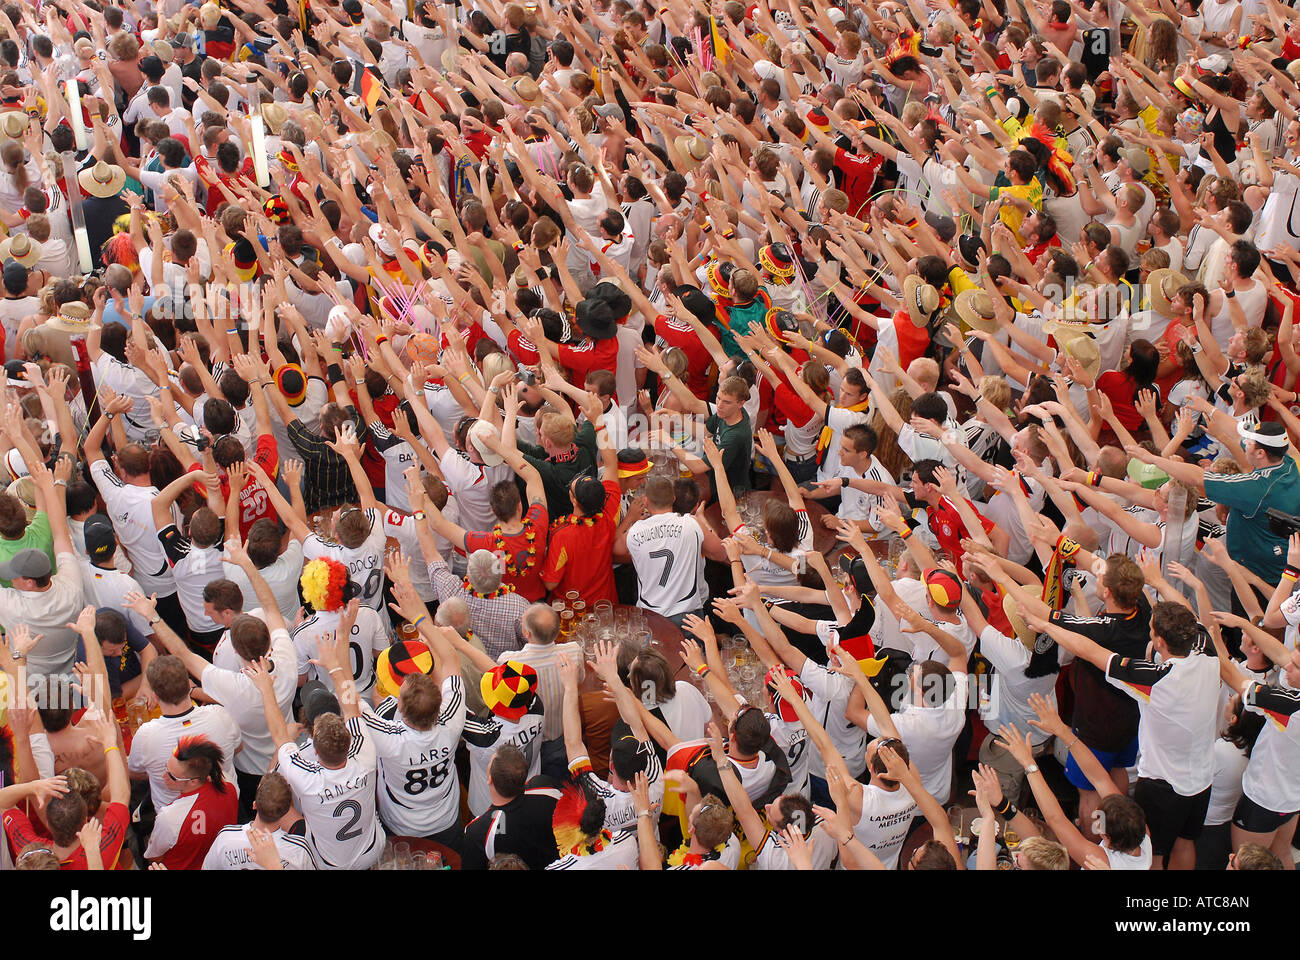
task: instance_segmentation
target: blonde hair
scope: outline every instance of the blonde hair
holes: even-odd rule
[[[1004,377],[997,375],[985,375],[981,380],[979,386],[981,396],[992,404],[998,409],[1004,411],[1011,405],[1012,391],[1010,384]]]
[[[515,365],[507,355],[497,352],[493,352],[482,358],[481,369],[485,387],[490,385],[497,376],[508,371],[514,371]]]
[[[573,442],[576,426],[575,421],[571,415],[557,410],[546,415],[539,426],[539,431],[547,437],[556,446],[566,446]]]
[[[1041,836],[1033,836],[1023,840],[1019,849],[1035,870],[1067,870],[1069,866],[1069,857],[1065,847],[1059,843],[1047,839]]]

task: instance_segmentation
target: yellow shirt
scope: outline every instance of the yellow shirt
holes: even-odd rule
[[[997,200],[1004,191],[1017,198],[1028,201],[1032,209],[1040,210],[1042,206],[1043,191],[1040,183],[1035,176],[1028,184],[990,188],[989,201]],[[1023,246],[1026,242],[1020,234],[1019,229],[1028,214],[1014,204],[1003,204],[999,210],[999,218],[1013,233],[1018,243]]]

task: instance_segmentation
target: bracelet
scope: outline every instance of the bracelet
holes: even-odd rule
[[[1224,296],[1229,299],[1235,298],[1235,290],[1233,291],[1225,291]]]
[[[64,480],[60,479],[56,479],[53,483],[57,486],[61,485],[66,487],[68,483]]]
[[[647,810],[637,812],[637,818],[647,818],[652,816],[651,811]]]
[[[417,629],[422,622],[427,619],[427,614],[421,614],[416,620],[411,623],[412,627]]]
[[[701,679],[707,677],[711,671],[711,668],[706,664],[702,664],[694,670]]]
[[[112,751],[121,751],[117,745],[113,745],[104,749],[104,755],[106,755]]]
[[[458,382],[463,383],[470,377],[470,373],[468,371],[458,377]]]
[[[330,668],[328,672],[332,675],[333,673],[338,672],[342,673],[343,671],[341,667],[337,667]]]
[[[365,385],[365,381],[366,380],[363,379],[354,381],[354,385],[357,387],[361,387]]]
[[[226,330],[227,334],[238,334],[238,328],[232,328]]]
[[[766,552],[765,558],[770,564],[772,556],[772,551],[770,547],[768,547]]]
[[[389,338],[387,335],[381,334],[376,337],[376,346],[382,345],[384,343],[389,342]]]
[[[598,432],[607,428],[607,425],[602,421],[595,426],[595,432]]]

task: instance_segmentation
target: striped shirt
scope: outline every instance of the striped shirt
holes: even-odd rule
[[[286,426],[289,440],[300,454],[304,464],[303,494],[306,511],[310,514],[320,509],[358,501],[358,495],[346,460],[328,446],[323,436],[307,427],[296,418]],[[347,409],[356,427],[358,441],[364,445],[367,435],[367,428],[353,407]]]

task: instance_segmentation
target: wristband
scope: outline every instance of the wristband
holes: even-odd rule
[[[904,541],[913,534],[915,528],[908,526],[906,530],[899,535],[900,539]]]
[[[327,365],[327,376],[331,386],[344,382],[344,377],[341,366],[336,363]]]
[[[707,220],[701,227],[701,231],[706,234],[711,232],[714,228],[712,222]]]
[[[411,623],[412,627],[417,629],[422,622],[427,619],[427,614],[421,614],[416,620]]]
[[[120,752],[120,748],[116,745],[112,745],[104,749],[104,755],[107,755],[109,752],[116,751]]]
[[[698,666],[695,671],[699,677],[703,678],[708,676],[712,669],[706,664],[702,664],[699,668]]]
[[[720,232],[722,237],[727,240],[734,238],[735,234],[734,230],[728,227],[724,229]]]
[[[1300,581],[1300,569],[1287,565],[1284,570],[1282,576],[1285,579],[1289,579],[1293,581]]]
[[[595,426],[595,432],[598,432],[607,428],[607,425],[602,421]]]
[[[512,245],[515,252],[518,253],[524,249],[525,245],[522,241],[517,241]]]
[[[1235,290],[1233,291],[1225,291],[1225,298],[1231,299],[1235,297]]]
[[[375,338],[376,346],[382,345],[384,343],[389,342],[389,338],[387,335],[381,334]]]
[[[458,377],[458,382],[463,383],[470,377],[470,373],[467,372]]]
[[[232,328],[226,330],[227,334],[238,334],[238,328]]]

